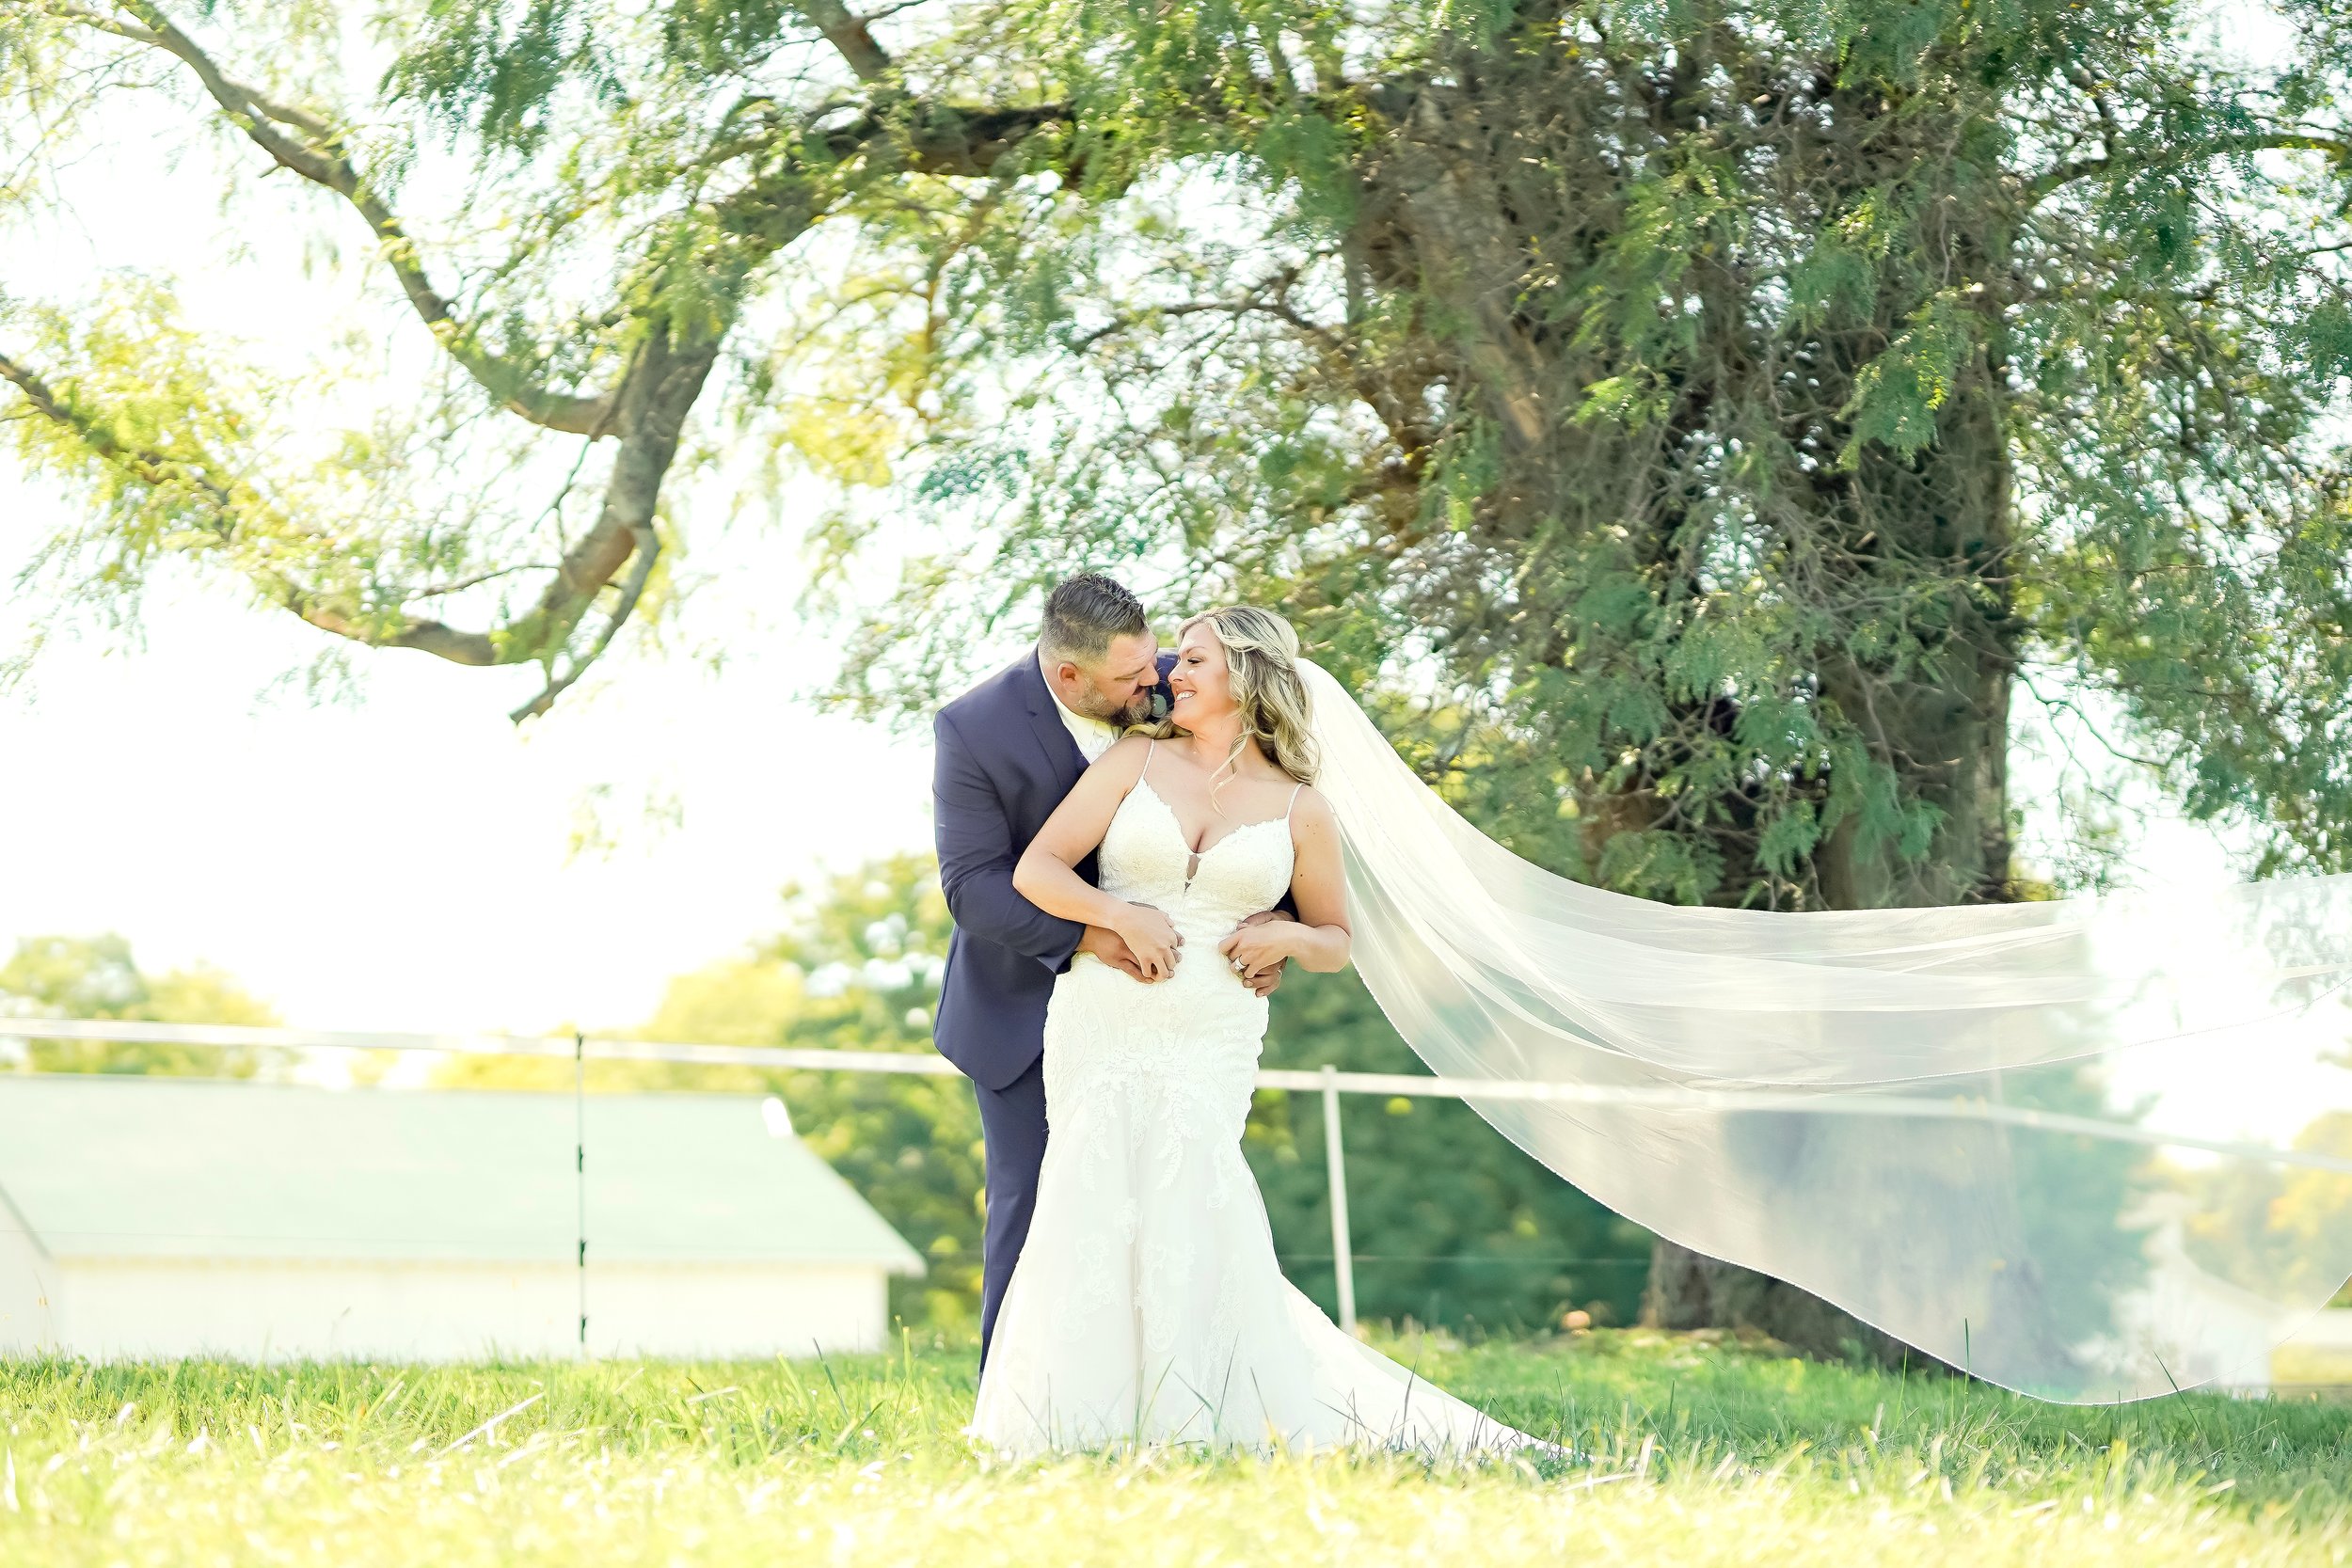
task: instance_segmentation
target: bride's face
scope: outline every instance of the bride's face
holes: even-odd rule
[[[1230,691],[1230,677],[1225,649],[1206,625],[1190,627],[1181,642],[1168,681],[1173,700],[1169,718],[1190,731],[1231,713],[1235,709]]]

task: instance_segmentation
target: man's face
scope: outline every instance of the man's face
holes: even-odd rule
[[[1057,665],[1059,694],[1073,710],[1115,724],[1136,723],[1149,718],[1150,695],[1158,682],[1156,638],[1149,631],[1112,640],[1101,662],[1089,668],[1066,660]]]

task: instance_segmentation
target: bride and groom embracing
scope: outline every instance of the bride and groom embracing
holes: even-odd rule
[[[937,715],[936,824],[942,879],[955,925],[935,1040],[976,1085],[986,1143],[988,1200],[978,1435],[1004,1451],[1140,1443],[1511,1451],[1536,1442],[1424,1385],[1339,1330],[1281,1277],[1241,1139],[1273,989],[1286,962],[1329,971],[1351,963],[1415,1053],[1517,1146],[1614,1212],[1692,1250],[1791,1282],[1950,1366],[2042,1399],[2103,1403],[2243,1377],[2352,1275],[2352,1160],[2327,1144],[2352,1101],[2352,874],[2245,883],[2191,899],[2148,895],[1860,910],[1675,907],[1584,884],[1518,858],[1431,791],[1278,614],[1245,605],[1195,615],[1162,655],[1133,595],[1091,574],[1054,591],[1038,647]],[[2186,1239],[2246,1229],[2235,1197],[2326,1174],[2282,1250],[2192,1251]]]
[[[1390,1446],[1462,1454],[1547,1447],[1426,1385],[1339,1329],[1284,1278],[1241,1142],[1273,991],[1287,962],[1328,972],[1348,964],[1351,926],[1338,821],[1315,784],[1319,760],[1295,633],[1277,613],[1246,605],[1209,610],[1183,623],[1172,653],[1160,652],[1138,600],[1110,578],[1088,573],[1062,583],[1047,599],[1038,647],[937,714],[936,830],[943,887],[956,926],[934,1032],[940,1050],[975,1081],[985,1138],[987,1183],[981,1378],[972,1431],[995,1450],[1016,1453],[1133,1443],[1249,1449]]]

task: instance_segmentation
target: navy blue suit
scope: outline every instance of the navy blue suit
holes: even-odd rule
[[[975,1083],[985,1141],[987,1213],[983,1255],[982,1355],[1030,1223],[1047,1137],[1041,1065],[1043,1022],[1054,982],[1073,958],[1083,926],[1045,913],[1014,890],[1011,878],[1019,857],[1079,779],[1086,762],[1066,727],[1032,649],[1009,668],[978,684],[935,715],[935,837],[944,893],[955,924],[934,1028],[936,1047]],[[1075,868],[1090,883],[1098,876],[1091,855]],[[1174,655],[1159,659],[1163,687]]]

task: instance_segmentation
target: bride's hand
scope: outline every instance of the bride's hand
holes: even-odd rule
[[[1130,903],[1112,927],[1125,941],[1142,971],[1141,976],[1147,983],[1167,979],[1173,974],[1184,940],[1164,912],[1148,904]]]
[[[1219,943],[1219,951],[1245,982],[1262,971],[1277,968],[1291,957],[1290,937],[1298,928],[1295,922],[1278,916],[1243,924]]]

